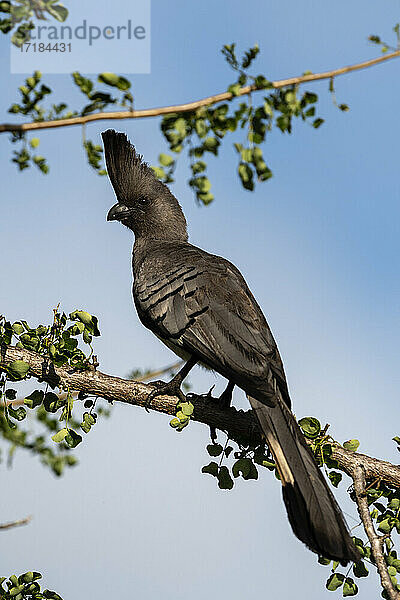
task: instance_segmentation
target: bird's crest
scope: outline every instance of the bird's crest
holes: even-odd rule
[[[116,195],[119,202],[127,202],[132,201],[146,191],[149,185],[153,185],[158,182],[152,170],[144,160],[142,156],[136,152],[135,148],[129,141],[126,135],[111,129],[108,129],[101,134],[103,139],[107,171]]]

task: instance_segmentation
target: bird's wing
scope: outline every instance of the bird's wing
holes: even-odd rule
[[[282,363],[277,346],[263,314],[238,269],[224,259],[207,253],[193,246],[186,244],[179,247],[169,248],[162,261],[158,257],[156,269],[150,255],[141,268],[146,274],[135,281],[134,296],[139,315],[145,325],[168,344],[177,346],[192,354],[207,365],[232,380],[247,391],[258,389],[265,390],[266,377],[272,372],[286,402],[290,402]]]

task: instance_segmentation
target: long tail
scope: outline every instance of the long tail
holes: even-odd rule
[[[249,400],[266,438],[267,443],[275,459],[282,484],[282,492],[290,523],[295,534],[309,549],[318,554],[337,561],[344,565],[351,561],[357,562],[360,558],[350,536],[341,511],[323,476],[306,444],[304,437],[294,417],[278,393],[276,406],[272,408],[249,396]]]

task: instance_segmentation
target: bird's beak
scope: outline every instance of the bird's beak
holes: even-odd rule
[[[130,212],[129,208],[123,204],[119,203],[117,203],[110,209],[107,215],[107,221],[111,221],[115,220],[120,221],[124,219],[124,217],[128,216]]]

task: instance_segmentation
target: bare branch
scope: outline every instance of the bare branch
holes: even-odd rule
[[[145,382],[151,380],[164,374],[169,372],[174,371],[182,366],[184,361],[181,360],[170,365],[157,370],[150,371],[134,380],[140,382]],[[17,407],[24,405],[25,398],[17,398],[17,399],[6,402],[7,406]],[[59,394],[58,395],[59,399],[64,401],[68,394],[64,392]],[[69,392],[74,396],[78,396],[78,391],[72,390]]]
[[[22,526],[27,524],[31,521],[32,517],[33,516],[28,516],[28,517],[18,520],[1,524],[0,525],[0,530],[5,530],[10,529],[16,527]]]
[[[346,450],[339,446],[332,447],[332,458],[337,461],[341,468],[351,477],[353,477],[354,469],[361,464],[365,472],[365,477],[369,480],[373,480],[380,479],[387,484],[396,488],[400,488],[400,466],[359,453]]]
[[[369,510],[367,499],[366,488],[365,470],[362,464],[357,464],[353,470],[353,475],[354,487],[358,511],[362,521],[369,540],[370,541],[372,554],[381,580],[381,584],[391,600],[400,600],[400,595],[393,586],[383,554],[382,547],[385,536],[378,536],[375,530]]]
[[[140,382],[144,382],[149,381],[155,378],[175,370],[179,369],[183,365],[184,361],[180,360],[170,365],[157,370],[151,371],[137,378],[136,381]]]
[[[155,117],[175,113],[184,113],[193,111],[199,108],[232,99],[233,95],[229,92],[223,92],[199,100],[183,104],[131,111],[127,110],[122,111],[104,112],[55,120],[33,122],[18,124],[0,124],[0,133],[17,131],[21,132],[85,124],[93,121],[131,119]],[[298,76],[271,82],[273,88],[277,89],[293,85],[298,85],[314,81],[332,79],[338,76],[370,67],[400,56],[400,50],[369,60],[325,72]],[[254,85],[248,85],[240,89],[237,95],[241,96],[246,95],[254,91],[262,91]]]

